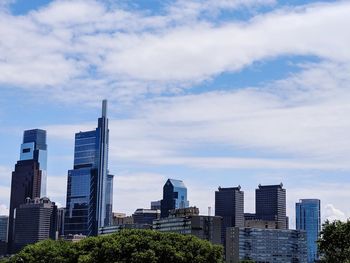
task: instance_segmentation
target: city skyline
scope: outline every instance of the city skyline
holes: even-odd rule
[[[0,31],[3,37],[0,47],[0,118],[2,125],[0,132],[0,214],[8,213],[10,191],[11,173],[19,156],[18,148],[23,131],[35,128],[47,130],[48,149],[47,190],[49,198],[64,207],[66,195],[67,170],[72,168],[74,156],[74,136],[76,132],[95,129],[101,99],[109,99],[110,139],[109,168],[114,175],[114,211],[131,214],[138,208],[149,208],[149,202],[162,199],[162,187],[168,178],[183,180],[188,190],[188,200],[205,214],[208,207],[214,208],[215,190],[219,187],[230,187],[241,185],[245,195],[245,212],[254,212],[254,193],[256,186],[283,183],[287,191],[287,212],[291,228],[295,228],[295,204],[300,199],[319,198],[322,202],[322,219],[344,219],[350,216],[350,208],[346,202],[349,197],[350,145],[349,96],[350,70],[350,56],[347,44],[350,38],[346,25],[349,19],[350,3],[339,1],[248,1],[243,4],[239,1],[171,1],[163,4],[159,1],[135,1],[135,5],[122,1],[34,1],[30,4],[17,0],[0,3]]]

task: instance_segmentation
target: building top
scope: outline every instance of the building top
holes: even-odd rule
[[[148,214],[146,213],[151,214],[160,214],[160,210],[148,209],[139,208],[133,213],[136,214]]]
[[[281,183],[277,185],[263,185],[259,184],[258,187],[259,189],[274,188],[278,188],[283,189],[283,184]]]
[[[301,199],[300,198],[299,203],[320,203],[320,199]]]
[[[35,142],[36,144],[36,148],[38,149],[45,150],[47,149],[46,140],[46,130],[38,129],[33,129],[31,130],[25,130],[23,136],[23,144],[26,143],[30,143]]]
[[[199,215],[199,209],[196,207],[187,207],[189,208],[185,208],[173,209],[169,211],[169,216],[176,217],[188,216]]]
[[[235,192],[235,190],[239,191],[241,190],[241,186],[239,185],[236,187],[226,187],[226,188],[219,186],[218,189],[220,191],[230,191],[234,190]]]
[[[102,117],[107,117],[107,101],[105,98],[102,102]]]
[[[179,188],[186,188],[186,187],[182,180],[172,179],[168,179],[168,183],[169,181],[174,187]]]

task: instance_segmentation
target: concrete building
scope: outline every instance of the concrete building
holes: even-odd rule
[[[160,210],[144,209],[137,209],[132,216],[134,224],[147,224],[151,225],[153,224],[153,220],[159,219],[160,217]]]
[[[132,224],[134,223],[133,218],[132,216],[126,216],[126,214],[124,213],[118,213],[114,212],[113,215],[112,224],[113,226],[117,225]]]
[[[169,217],[156,220],[153,221],[153,229],[158,231],[165,232],[174,232],[182,234],[188,234],[196,236],[200,239],[207,240],[214,244],[221,244],[221,222],[222,218],[217,216],[209,216],[199,215],[199,211],[198,208],[192,207],[182,209],[175,209],[170,211]]]
[[[234,228],[227,228],[226,235],[226,263],[238,263],[244,260],[250,260],[257,263],[307,263],[307,250],[306,235],[305,231],[293,230],[245,228],[244,228],[232,227]]]
[[[14,242],[14,252],[18,251],[28,244],[32,244],[43,240],[56,238],[57,216],[57,209],[56,205],[47,198],[40,198],[30,199],[28,198],[25,204],[20,205],[19,208],[16,208],[15,215]]]
[[[122,224],[124,225],[120,225],[101,227],[99,230],[98,235],[103,235],[112,234],[124,229],[139,229],[150,230],[152,229],[152,225],[146,224]]]

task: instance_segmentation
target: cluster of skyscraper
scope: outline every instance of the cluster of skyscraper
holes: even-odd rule
[[[9,217],[0,217],[0,254],[5,253],[6,245],[8,253],[15,253],[28,244],[49,238],[54,239],[61,237],[72,239],[111,233],[124,228],[145,228],[160,231],[169,231],[193,235],[224,246],[226,262],[235,262],[248,259],[258,262],[314,262],[318,259],[317,242],[320,231],[320,201],[316,199],[304,199],[296,204],[296,230],[289,230],[288,218],[286,214],[286,191],[282,185],[258,185],[255,194],[255,213],[244,213],[244,194],[240,186],[227,188],[219,187],[215,194],[215,215],[200,215],[198,208],[189,206],[186,187],[182,180],[168,179],[163,188],[163,200],[151,202],[151,209],[138,208],[130,218],[123,214],[112,212],[113,200],[113,178],[108,169],[108,155],[109,135],[107,113],[107,101],[103,100],[102,115],[98,120],[97,129],[90,131],[75,133],[74,163],[73,170],[68,170],[66,208],[59,208],[47,198],[46,188],[47,168],[47,154],[46,131],[38,129],[25,131],[18,161],[12,174],[10,205]]]
[[[49,238],[56,239],[58,235],[69,235],[80,234],[88,236],[97,235],[98,228],[111,224],[112,216],[112,209],[113,177],[108,170],[108,145],[109,135],[107,113],[107,101],[104,100],[102,106],[102,116],[98,120],[98,127],[92,131],[75,133],[74,168],[68,171],[67,200],[65,209],[57,209],[56,205],[47,198],[46,188],[47,170],[47,154],[46,131],[38,129],[24,131],[23,141],[20,152],[20,159],[15,166],[15,170],[12,174],[9,218],[8,219],[7,250],[10,254],[16,252],[28,244]]]

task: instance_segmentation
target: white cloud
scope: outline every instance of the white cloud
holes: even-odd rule
[[[344,212],[338,209],[332,204],[327,204],[324,208],[325,210],[324,215],[327,220],[332,221],[337,220],[346,221],[348,218]]]
[[[23,16],[14,16],[8,13],[0,12],[0,33],[3,37],[0,42],[0,84],[32,89],[42,89],[56,99],[67,101],[75,100],[88,102],[109,94],[111,100],[123,100],[127,97],[133,98],[149,93],[158,94],[164,91],[174,93],[194,83],[212,78],[223,72],[239,70],[254,62],[284,55],[311,55],[334,61],[349,62],[350,56],[346,43],[350,42],[350,37],[347,28],[350,6],[348,2],[340,2],[305,6],[298,8],[282,9],[255,17],[248,22],[229,22],[218,26],[209,19],[189,22],[184,18],[184,23],[178,24],[172,22],[173,10],[184,5],[198,13],[209,10],[271,4],[275,1],[178,1],[162,16],[144,14],[140,12],[123,10],[118,7],[109,8],[100,2],[90,1],[55,1],[48,6]]]

